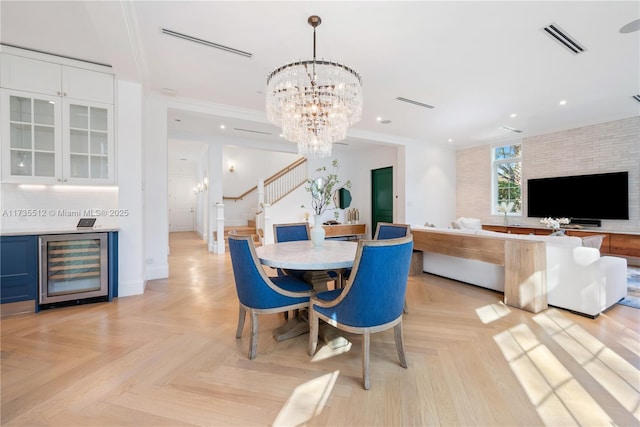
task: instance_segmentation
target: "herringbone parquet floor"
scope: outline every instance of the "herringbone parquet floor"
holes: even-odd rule
[[[283,322],[281,315],[261,315],[257,359],[248,360],[248,323],[242,338],[235,340],[238,308],[229,257],[210,254],[192,232],[171,234],[170,279],[148,282],[144,295],[120,298],[112,302],[56,309],[2,318],[1,399],[1,426],[247,426],[292,425],[393,426],[428,425],[500,426],[533,425],[637,426],[640,422],[640,369],[639,310],[618,305],[595,320],[552,308],[536,315],[501,305],[499,293],[424,274],[410,278],[407,297],[410,313],[404,317],[404,331],[409,369],[399,367],[391,330],[371,336],[371,391],[363,390],[361,380],[360,336],[347,336],[354,345],[331,351],[326,345],[312,359],[306,354],[307,334],[281,343],[271,338],[271,330]]]

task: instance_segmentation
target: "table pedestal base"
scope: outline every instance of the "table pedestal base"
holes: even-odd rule
[[[273,330],[273,336],[277,341],[281,341],[289,339],[309,332],[309,327],[308,322],[299,315],[291,318],[283,325]]]
[[[312,285],[316,293],[323,292],[328,290],[327,282],[332,280],[328,274],[326,270],[311,270],[305,272],[303,278],[308,284]]]

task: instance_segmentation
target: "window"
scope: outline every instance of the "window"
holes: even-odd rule
[[[493,169],[494,185],[493,198],[494,214],[503,214],[496,208],[504,202],[506,206],[513,201],[512,213],[522,214],[522,177],[521,142],[505,145],[497,146],[493,148],[493,158],[492,165]]]

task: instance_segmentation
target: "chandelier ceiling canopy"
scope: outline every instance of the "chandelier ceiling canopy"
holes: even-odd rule
[[[316,28],[321,22],[320,17],[314,15],[308,18],[308,22],[313,28],[313,59],[293,62],[279,67],[269,74],[267,78],[266,104],[267,116],[270,121],[281,128],[284,138],[298,144],[298,153],[307,157],[326,157],[331,155],[332,143],[346,139],[347,128],[360,120],[363,106],[361,77],[356,71],[342,64],[332,61],[316,60]]]

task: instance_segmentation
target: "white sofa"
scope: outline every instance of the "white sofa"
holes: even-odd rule
[[[545,241],[546,257],[547,301],[549,305],[566,309],[591,317],[595,317],[625,297],[627,292],[627,259],[611,256],[601,256],[598,249],[590,247],[583,247],[581,239],[577,237],[561,236],[522,235],[501,233],[483,230],[428,228],[442,232],[514,239]],[[503,292],[504,292],[504,266],[479,261],[428,252],[423,253],[423,271],[429,273]],[[412,226],[412,229],[426,228],[421,226]]]

